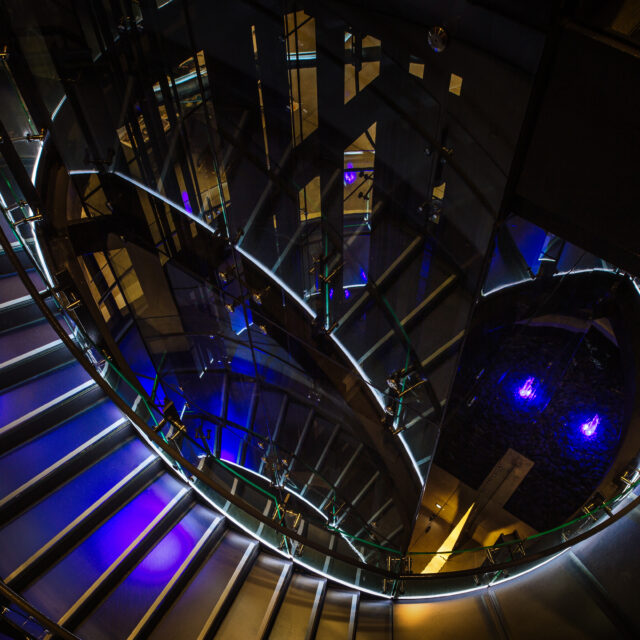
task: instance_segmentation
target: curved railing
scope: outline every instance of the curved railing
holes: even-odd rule
[[[239,526],[278,553],[283,553],[302,566],[364,591],[387,596],[422,597],[477,588],[510,578],[604,529],[640,504],[640,498],[634,498],[633,491],[640,482],[636,477],[617,495],[567,523],[524,539],[468,549],[443,550],[419,553],[447,558],[463,557],[466,563],[446,562],[444,572],[430,574],[411,573],[411,559],[416,553],[403,554],[397,550],[311,523],[303,533],[299,532],[283,510],[277,494],[253,482],[246,474],[222,460],[209,458],[219,469],[212,475],[183,456],[175,444],[182,425],[154,405],[107,360],[102,359],[93,346],[80,345],[81,332],[57,291],[51,287],[46,293],[59,303],[57,312],[51,310],[44,295],[35,287],[16,255],[4,232],[0,231],[0,243],[29,293],[60,338],[97,384],[137,428],[142,437],[158,452],[178,475],[209,502]],[[354,546],[361,550],[360,560],[353,552]],[[63,327],[58,317],[62,317],[67,326]],[[351,545],[343,543],[349,537]]]
[[[348,574],[354,584],[376,593],[382,592],[382,580],[393,575],[381,568],[355,560],[352,553],[348,555],[335,550],[339,544],[338,540],[326,545],[312,540],[310,535],[303,536],[287,524],[276,495],[262,488],[220,460],[215,461],[229,472],[226,482],[222,473],[213,478],[181,455],[172,441],[180,429],[179,423],[159,412],[158,408],[148,402],[132,383],[125,380],[110,362],[102,360],[90,347],[79,346],[77,339],[72,338],[68,327],[63,327],[56,315],[61,314],[69,325],[75,325],[62,304],[55,312],[50,309],[45,298],[34,285],[13,250],[4,232],[0,228],[0,243],[30,295],[61,340],[96,383],[138,430],[141,435],[182,479],[189,484],[209,502],[239,526],[275,550],[293,557],[296,561],[312,569],[323,571],[327,557],[336,563],[334,577]],[[273,516],[266,514],[270,505],[275,512]],[[57,292],[50,288],[49,293],[57,300]],[[238,488],[238,478],[243,481]],[[119,381],[114,383],[114,375]]]
[[[310,522],[302,534],[294,525],[296,514],[287,514],[277,489],[256,481],[246,472],[206,452],[206,457],[188,459],[177,444],[185,435],[181,422],[152,402],[135,380],[129,380],[95,346],[83,331],[73,309],[75,303],[55,287],[35,238],[36,216],[28,204],[29,196],[9,175],[2,173],[15,201],[2,210],[32,263],[41,273],[46,286],[44,293],[37,291],[14,252],[4,233],[0,233],[1,244],[31,296],[60,338],[104,392],[134,424],[140,434],[181,478],[240,527],[276,551],[285,554],[301,565],[357,588],[381,595],[415,597],[462,591],[496,583],[534,566],[601,531],[640,504],[640,498],[632,497],[639,480],[632,478],[621,492],[577,518],[556,528],[517,540],[481,547],[403,554],[400,550],[352,535],[324,523]],[[42,133],[35,128],[22,98],[18,97],[25,119],[23,144],[39,145],[39,151],[25,163],[25,172],[34,176],[42,149]],[[444,561],[441,572],[430,574],[416,574],[411,571],[411,557],[440,556]],[[303,291],[295,290],[271,268],[263,268],[263,272],[277,283],[315,318]],[[218,233],[204,214],[196,215],[165,199],[168,205],[214,233]],[[352,363],[377,399],[386,391],[382,384],[375,385],[360,366]],[[237,242],[233,249],[257,267],[261,263]],[[437,153],[447,154],[447,150],[436,141],[430,140]],[[347,252],[346,259],[352,260],[354,269],[363,268],[362,264]],[[479,193],[475,193],[485,210],[492,210]],[[402,332],[402,324],[395,317],[392,328]],[[288,244],[296,238],[291,235],[281,238]],[[342,347],[339,337],[332,335],[335,345]],[[47,299],[55,301],[55,312],[51,310]],[[225,202],[221,199],[220,206],[225,217]],[[449,158],[452,168],[457,164]]]

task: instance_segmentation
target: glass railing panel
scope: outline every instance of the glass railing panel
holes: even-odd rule
[[[34,15],[15,6],[11,10],[13,25],[19,27],[19,46],[30,69],[35,86],[53,123],[53,132],[43,132],[55,136],[57,149],[71,169],[82,169],[86,167],[86,145],[79,125],[72,116],[71,111],[62,109],[66,96],[62,83]]]
[[[42,147],[43,134],[37,128],[27,108],[23,97],[19,90],[8,64],[7,60],[4,56],[0,61],[0,90],[3,96],[3,103],[2,122],[17,154],[30,177],[34,172],[34,167],[39,159]]]
[[[296,549],[296,561],[306,568],[322,573],[342,582],[376,594],[384,594],[385,584],[384,576],[353,565],[353,564],[334,558],[329,558],[324,554],[306,545]]]
[[[411,559],[411,572],[417,574],[444,574],[449,572],[462,571],[479,568],[493,563],[492,559],[503,556],[494,556],[496,550],[477,547],[470,549],[461,549],[453,551],[447,548],[426,552],[412,552],[408,554]]]
[[[162,388],[165,395],[150,399],[149,389],[141,396],[140,380],[128,381],[100,352],[82,332],[68,301],[61,298],[51,288],[49,293],[58,301],[62,320],[77,342],[123,401],[136,412],[142,422],[162,436],[176,451],[175,458],[156,446],[160,455],[188,481],[192,482],[205,497],[254,535],[284,552],[296,554],[301,562],[358,586],[382,593],[389,588],[380,574],[370,573],[350,563],[331,557],[330,553],[295,544],[259,518],[252,517],[239,506],[231,503],[202,482],[191,480],[176,460],[181,455],[194,466],[203,465],[203,455],[210,455],[203,442],[186,434],[182,437],[175,424],[166,421],[161,401],[166,396],[178,400],[180,395]],[[636,484],[580,517],[557,528],[537,534],[527,539],[481,548],[433,550],[418,562],[419,554],[412,554],[414,572],[425,570],[434,559],[442,560],[441,568],[429,572],[437,575],[438,590],[473,588],[493,574],[490,566],[537,554],[541,555],[609,521],[612,515],[630,503]],[[366,330],[349,333],[347,327],[338,331],[346,348],[354,350],[357,360],[390,331],[389,346],[380,346],[382,356],[374,366],[363,361],[363,370],[374,378],[374,383],[383,388],[392,363],[405,360],[405,346],[394,330],[403,325],[403,318],[413,310],[405,301],[388,296],[366,308],[368,317]],[[367,203],[363,212],[355,210],[359,194],[347,196],[353,219],[347,221],[343,264],[333,266],[337,270],[336,281],[343,282],[333,295],[340,298],[340,305],[333,304],[340,314],[356,305],[359,296],[364,296],[370,274],[365,270],[369,260],[367,253]],[[308,210],[297,231],[284,233],[274,226],[263,246],[247,241],[247,245],[269,270],[275,271],[301,298],[312,289],[319,290],[313,274],[307,273],[303,282],[285,269],[277,269],[275,265],[290,247],[299,242],[307,264],[311,264],[322,239],[318,229],[306,235],[305,225],[315,224]],[[233,467],[219,457],[211,456],[210,463],[215,470],[212,478],[244,504],[281,522],[295,514],[280,513],[280,490],[260,485],[248,472]],[[39,132],[34,130],[32,120],[22,98],[5,65],[2,77],[3,86],[10,94],[7,104],[7,122],[23,165],[30,175],[33,170],[40,150]],[[350,555],[374,567],[385,568],[399,576],[403,571],[397,565],[397,554],[363,535],[350,537],[340,530],[332,531],[325,526],[322,516],[308,516],[308,521],[326,536],[326,544],[342,554]],[[453,232],[469,228],[473,247],[466,253],[455,254],[460,234],[443,232],[441,246],[452,251],[458,263],[463,264],[470,260],[477,266],[476,255],[484,251],[492,221],[486,211],[471,222],[468,217],[476,214],[477,206],[469,208],[456,201],[451,203],[450,210]],[[228,185],[220,172],[215,183],[197,185],[202,210],[195,211],[193,198],[177,202],[177,207],[195,215],[208,224],[216,217],[223,216],[228,203]],[[67,139],[60,149],[68,168],[86,168],[86,145],[70,110],[68,114],[62,112],[55,121],[53,133],[63,133]],[[318,471],[296,460],[292,470],[305,495],[316,505],[324,504],[335,489],[330,482],[322,480]],[[40,74],[35,79],[43,91],[46,105],[53,117],[63,94],[54,66],[47,54],[43,56]],[[256,465],[261,458],[259,444],[250,439],[247,431],[226,424],[219,425],[212,421],[210,429],[235,437],[235,450],[246,444],[249,457]],[[16,239],[21,242],[37,268],[45,268],[33,242],[33,227],[29,224],[15,227]],[[309,380],[289,362],[285,361],[280,372],[301,392],[317,391],[309,387]],[[93,203],[91,215],[98,215],[106,200],[100,189],[100,180],[92,176],[82,188],[93,192],[87,201]],[[253,339],[253,346],[244,341],[237,351],[253,349],[268,352],[272,345],[255,328],[245,327],[245,333]],[[30,63],[47,50],[37,31],[32,39],[22,43]],[[407,395],[404,403],[407,415],[421,416],[423,397],[421,390]],[[7,170],[2,174],[13,203],[5,202],[9,206],[25,199]],[[395,593],[419,593],[420,578],[391,586]],[[5,206],[3,212],[10,223],[18,222],[18,216],[29,216],[27,205],[9,212]],[[332,482],[336,481],[337,460],[327,460],[326,474]],[[228,318],[225,337],[237,336],[241,326],[234,327],[232,319]],[[478,569],[478,576],[445,576],[448,572]],[[254,373],[264,377],[275,360],[260,364]],[[470,202],[477,196],[472,190],[459,189],[462,199]],[[426,347],[419,335],[409,332],[412,344],[419,345],[419,351]],[[195,343],[203,361],[209,347],[198,339]],[[300,433],[292,429],[287,449],[291,452]],[[240,422],[247,421],[239,400],[235,403]],[[423,593],[427,593],[436,580],[425,577]],[[427,446],[423,443],[411,440],[411,447],[419,451]],[[328,501],[333,526],[339,514],[333,512],[334,504]],[[238,398],[246,397],[250,382],[238,392]],[[187,185],[187,173],[181,175],[180,187]],[[352,447],[345,449],[345,456],[354,455]],[[386,310],[397,317],[390,323]],[[335,507],[338,511],[341,506],[335,497]],[[320,300],[314,307],[322,311]],[[566,260],[576,262],[568,253]],[[286,491],[286,482],[282,482],[282,491]],[[278,458],[289,455],[281,451]],[[95,164],[101,159],[89,158]],[[249,362],[250,358],[242,357],[243,362]],[[509,574],[515,576],[519,568]],[[179,212],[174,203],[171,208]],[[135,166],[131,172],[137,175]],[[328,278],[331,272],[322,275]],[[186,417],[185,424],[192,418]]]
[[[197,480],[192,484],[203,496],[222,511],[228,515],[233,522],[252,535],[260,539],[269,546],[288,554],[292,544],[280,533],[259,520],[251,516],[244,510],[230,503],[203,482]],[[270,507],[271,511],[275,511],[275,503],[271,502],[266,504],[264,508]]]
[[[509,542],[498,545],[468,549],[442,550],[426,553],[410,554],[412,558],[412,571],[416,573],[426,571],[431,574],[487,568],[494,564],[507,563],[522,557],[524,553],[540,553],[586,531],[609,517],[604,506],[594,510],[592,514],[582,516],[562,527],[521,541]],[[245,473],[243,475],[227,464],[225,469],[214,474],[217,481],[221,481],[228,490],[233,490],[249,505],[262,511],[269,500],[273,500],[274,510],[278,500],[275,494],[269,496],[267,492],[252,485]],[[372,565],[384,567],[388,557],[399,557],[366,538],[354,539],[338,531],[335,533],[341,537],[340,544],[334,547],[346,551]],[[258,525],[251,528],[249,524],[256,525],[249,519],[245,523],[243,511],[223,500],[219,505],[253,531],[257,531]],[[314,495],[326,502],[327,495],[331,495],[330,485],[326,485],[320,490],[316,479],[314,483],[307,488],[306,494],[308,498]],[[123,384],[119,389],[120,394],[130,401],[137,392]],[[621,496],[617,496],[609,502],[615,506],[626,496],[633,495],[629,487]],[[137,410],[151,422],[151,411],[144,404]],[[316,525],[327,531],[332,531],[324,523],[322,518],[318,516]],[[316,554],[308,552],[307,561],[319,565]],[[278,549],[283,544],[281,539],[274,536]],[[343,579],[348,579],[350,574],[343,572],[340,564],[335,566],[341,568]],[[205,450],[194,445],[192,452]],[[224,461],[215,460],[216,465],[225,465]],[[253,455],[257,458],[262,449],[258,449]],[[239,484],[233,485],[236,479],[242,483],[239,488]],[[264,534],[264,526],[260,534]]]
[[[450,576],[438,574],[422,578],[409,578],[405,580],[398,580],[394,585],[394,592],[399,598],[416,599],[470,593],[484,589],[490,580],[490,576],[497,572],[491,574],[483,575]]]

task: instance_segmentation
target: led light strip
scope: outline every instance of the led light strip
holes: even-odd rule
[[[564,549],[558,553],[535,565],[513,576],[506,577],[491,584],[483,585],[460,590],[445,592],[437,594],[432,594],[409,596],[400,596],[396,599],[400,602],[414,600],[424,600],[442,598],[470,593],[484,590],[489,588],[498,586],[502,584],[516,579],[542,567],[570,550],[571,549]],[[445,571],[442,576],[447,576]]]

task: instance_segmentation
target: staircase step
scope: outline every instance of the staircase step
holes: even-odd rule
[[[11,554],[0,554],[0,574],[3,578],[12,573],[43,546],[63,530],[128,474],[149,457],[149,451],[139,440],[133,440],[124,444],[109,456],[97,462],[41,501],[29,510],[0,529],[0,546],[11,550]]]
[[[173,640],[177,638],[205,638],[202,634],[211,626],[211,622],[223,605],[226,597],[230,600],[232,588],[235,582],[237,589],[248,571],[258,550],[258,545],[254,540],[233,531],[227,531],[221,540],[169,610],[158,623],[149,636],[150,640]]]
[[[130,640],[149,637],[149,633],[175,601],[189,581],[201,567],[203,561],[217,544],[226,530],[227,522],[224,517],[218,517],[212,521],[207,530],[198,543],[190,552],[176,572],[138,622],[135,628],[128,636]]]
[[[291,562],[265,553],[260,553],[215,634],[216,638],[223,640],[240,640],[246,638],[261,638],[263,631],[269,623],[269,617],[273,612],[271,606],[273,596],[281,581],[285,579],[291,568]]]
[[[114,423],[121,418],[120,411],[109,401],[103,398],[97,404],[53,427],[38,437],[12,450],[0,457],[0,467],[2,471],[0,478],[0,499],[21,486],[64,457],[98,433],[106,426]],[[24,463],[28,458],[29,464]]]
[[[5,391],[0,396],[0,412],[2,429],[6,429],[14,423],[24,419],[24,417],[31,414],[52,401],[59,402],[62,395],[89,381],[93,382],[88,374],[80,364],[74,363],[67,366],[61,367],[29,381],[17,388]]]
[[[365,600],[361,599],[358,607],[358,611],[355,640],[392,640],[393,636],[393,615],[392,604],[390,600]]]
[[[86,467],[117,449],[125,440],[134,435],[133,429],[127,419],[121,417],[115,422],[107,426],[88,440],[58,460],[0,499],[0,526],[14,518],[38,498],[48,494],[58,486],[69,480]],[[23,452],[28,456],[28,451]]]
[[[0,216],[0,227],[8,238],[9,238],[11,242],[17,242],[14,232],[12,228],[4,214]]]
[[[270,634],[270,638],[286,640],[291,640],[295,638],[313,637],[313,631],[316,627],[317,620],[326,586],[326,580],[313,576],[295,573],[292,578]]]
[[[65,363],[71,362],[73,358],[48,322],[44,321],[29,324],[0,334],[0,391],[19,384]]]
[[[162,467],[161,460],[153,454],[147,458],[78,516],[53,538],[41,547],[6,579],[7,584],[15,590],[22,590],[40,575],[45,572],[79,542],[83,540],[128,502],[158,476]]]
[[[41,321],[24,326],[18,327],[0,334],[0,367],[8,365],[7,363],[22,356],[26,356],[31,352],[55,341],[60,341],[52,326],[43,318]]]
[[[27,295],[18,299],[0,305],[0,335],[17,327],[24,326],[35,322],[39,322],[43,320],[42,312],[30,296]],[[54,313],[60,312],[54,299],[50,296],[45,298],[45,302],[48,308]]]
[[[6,276],[0,277],[0,311],[18,302],[30,297],[20,277],[16,274],[12,274]],[[43,291],[46,287],[44,282],[40,275],[34,270],[29,270],[28,274],[33,284],[37,287],[39,291]]]
[[[179,572],[186,569],[185,562],[189,561],[191,552],[198,547],[199,543],[205,543],[221,519],[201,505],[195,505],[182,519],[179,523],[168,532],[133,570],[101,604],[77,630],[79,636],[99,640],[108,640],[115,637],[124,639],[130,637],[148,610],[162,594]]]
[[[91,586],[66,612],[59,620],[59,624],[69,629],[74,629],[84,621],[99,604],[118,584],[123,578],[129,574],[149,551],[182,519],[193,503],[193,493],[189,487],[183,486],[175,496],[163,509],[110,565]]]
[[[348,640],[354,640],[359,598],[359,593],[355,591],[329,588],[326,592],[322,609],[320,613],[318,626],[314,640],[334,640],[339,637]]]
[[[59,619],[69,610],[127,548],[178,494],[182,487],[180,482],[168,474],[164,473],[145,488],[101,525],[49,570],[32,583],[24,593],[25,598],[54,619]]]
[[[7,390],[0,394],[0,454],[6,452],[95,402],[104,395],[80,364],[72,363],[31,380],[17,388]]]
[[[33,266],[28,253],[24,251],[22,245],[16,240],[11,243],[14,252],[18,258],[23,268],[28,269]],[[13,266],[8,256],[1,247],[0,250],[0,276],[10,275],[14,270]],[[9,232],[8,237],[11,237],[12,232]],[[32,247],[34,243],[30,243]]]

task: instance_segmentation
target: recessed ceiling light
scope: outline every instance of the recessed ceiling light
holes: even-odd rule
[[[438,509],[442,509],[442,505],[438,504],[440,503],[435,503],[436,508]]]

